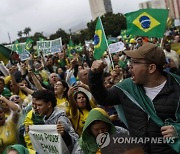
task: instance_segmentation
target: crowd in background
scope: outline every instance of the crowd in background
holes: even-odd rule
[[[58,52],[53,55],[43,55],[43,53],[38,57],[32,54],[27,60],[12,64],[10,63],[5,66],[1,60],[0,67],[0,138],[0,154],[6,149],[6,153],[13,147],[9,145],[21,144],[16,147],[21,148],[34,150],[28,132],[28,125],[42,125],[53,124],[57,125],[57,130],[62,136],[70,152],[75,151],[78,153],[90,153],[91,149],[98,151],[98,147],[96,143],[92,142],[91,146],[83,143],[87,141],[95,141],[89,136],[88,139],[86,132],[88,128],[95,137],[101,132],[96,132],[94,127],[99,125],[109,128],[106,131],[113,133],[118,131],[128,135],[127,127],[123,124],[114,107],[110,106],[105,107],[97,104],[89,89],[88,82],[88,72],[94,60],[93,55],[93,44],[88,47],[84,46],[82,52],[73,51],[69,57],[67,46],[64,44],[62,51]],[[127,42],[120,38],[119,41],[123,41],[125,44],[126,50],[138,49],[145,42],[151,42],[157,44],[163,48],[166,58],[166,64],[163,70],[180,75],[179,60],[179,56],[176,51],[171,49],[171,43],[180,43],[180,33],[176,30],[172,29],[168,32],[168,36],[163,41],[155,38],[149,40],[143,37],[139,37],[132,39]],[[105,72],[103,75],[104,86],[109,89],[114,85],[131,76],[129,70],[130,64],[130,60],[122,51],[111,55],[112,61],[106,51],[101,59],[108,64],[104,70]],[[77,150],[73,150],[75,146]]]

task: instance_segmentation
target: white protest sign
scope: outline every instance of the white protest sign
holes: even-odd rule
[[[68,149],[63,140],[60,134],[57,133],[57,125],[30,125],[29,128],[29,133],[32,144],[34,148],[38,153],[43,154],[69,154],[69,153]]]
[[[116,53],[124,50],[125,48],[124,43],[122,42],[118,42],[116,43],[110,44],[109,47],[109,51],[112,55],[112,53]]]
[[[59,39],[51,40],[37,41],[36,43],[37,45],[38,55],[40,55],[39,51],[42,51],[43,53],[43,55],[53,54],[59,52],[61,52],[62,48],[62,40],[61,38],[57,38]],[[18,43],[18,45],[21,50],[22,51],[16,51],[19,55],[21,60],[24,60],[29,59],[30,54],[29,51],[27,51],[25,47],[26,45],[26,43]],[[12,50],[13,50],[13,46],[16,44],[12,44],[4,46],[8,48]]]
[[[61,38],[57,38],[59,39],[51,40],[37,41],[37,45],[38,51],[42,51],[44,55],[52,54],[54,53],[61,52],[62,48],[62,42]]]

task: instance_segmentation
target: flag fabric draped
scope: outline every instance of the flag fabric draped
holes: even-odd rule
[[[3,61],[5,65],[6,64],[7,64],[10,59],[11,55],[11,51],[12,52],[9,48],[7,48],[2,45],[0,45],[0,61]]]
[[[68,50],[72,50],[74,48],[74,44],[71,38],[70,38],[68,46]]]
[[[166,27],[167,20],[168,16],[168,10],[166,9],[143,9],[125,14],[126,18],[127,26],[127,34],[135,35],[136,36],[140,36],[155,37],[162,38],[164,34]]]
[[[106,38],[103,27],[100,17],[99,17],[96,24],[94,39],[94,58],[98,60],[99,59],[100,59],[107,48],[108,47],[107,44]]]
[[[23,51],[22,47],[18,41],[19,40],[16,40],[13,46],[13,51],[17,52],[17,53],[21,54]]]
[[[27,38],[25,46],[25,48],[27,51],[32,52],[33,48],[34,42],[31,38]]]
[[[68,51],[67,55],[68,57],[73,58],[73,55],[71,55],[75,52],[74,45],[74,44],[71,38],[71,36],[69,42],[68,46],[68,50],[67,53]]]

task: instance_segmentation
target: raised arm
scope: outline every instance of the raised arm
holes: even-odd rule
[[[34,90],[31,89],[25,86],[25,84],[21,83],[18,84],[20,88],[21,89],[27,93],[31,95],[34,93]]]
[[[8,70],[4,64],[3,61],[0,61],[0,70],[3,74],[4,76],[8,76],[9,75],[9,71]]]
[[[12,83],[14,87],[13,89],[14,89],[13,93],[18,94],[19,92],[19,87],[14,76],[14,72],[16,72],[17,71],[15,66],[12,66],[9,70],[10,75],[11,77]]]
[[[120,90],[114,86],[112,88],[108,89],[106,89],[103,83],[103,70],[106,66],[103,61],[99,60],[95,60],[97,61],[94,61],[89,72],[88,76],[88,80],[90,91],[94,97],[98,104],[105,106],[110,106],[115,105],[120,103],[120,99],[122,98],[123,93],[118,91],[120,91]]]
[[[40,82],[34,73],[30,70],[27,72],[30,74],[35,85],[38,90],[43,90],[44,89]]]
[[[70,87],[68,93],[68,98],[71,112],[73,116],[75,116],[77,112],[77,107],[75,101],[73,97],[74,94],[77,89],[77,88],[75,85],[74,87]]]
[[[21,109],[19,105],[14,103],[15,102],[12,102],[5,98],[4,96],[0,95],[0,100],[8,105],[9,108],[13,111],[12,120],[16,125],[19,119],[19,113]]]

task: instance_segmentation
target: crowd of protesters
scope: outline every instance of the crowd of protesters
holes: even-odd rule
[[[8,153],[14,151],[20,154],[24,151],[37,153],[32,145],[29,135],[28,136],[29,125],[45,125],[52,124],[57,125],[57,131],[62,137],[70,153],[91,154],[102,153],[96,142],[96,138],[98,134],[107,132],[111,135],[119,133],[123,135],[143,137],[150,135],[153,130],[147,131],[147,121],[150,128],[154,129],[155,132],[159,128],[158,134],[152,135],[165,136],[165,134],[159,134],[161,128],[166,130],[166,128],[157,126],[150,120],[142,117],[146,117],[144,111],[142,114],[140,109],[132,110],[133,107],[126,101],[125,96],[118,96],[114,87],[126,79],[131,78],[139,78],[140,83],[146,80],[144,78],[151,76],[145,76],[144,70],[134,70],[132,75],[132,69],[137,64],[150,64],[154,62],[146,61],[141,58],[141,62],[137,57],[134,57],[130,54],[126,53],[127,50],[133,50],[134,53],[146,46],[145,50],[152,50],[158,46],[163,53],[160,58],[161,67],[157,67],[159,72],[173,73],[180,76],[179,59],[179,55],[172,49],[170,44],[180,42],[180,32],[171,30],[167,38],[162,41],[157,39],[146,39],[142,37],[131,39],[127,42],[119,38],[119,41],[123,41],[126,47],[125,52],[120,52],[111,55],[113,59],[108,62],[109,56],[105,51],[101,63],[93,58],[93,46],[83,48],[81,52],[72,51],[70,56],[65,45],[61,52],[50,55],[44,55],[41,53],[38,57],[31,54],[29,59],[15,63],[10,63],[6,65],[1,61],[0,66],[0,144],[0,153]],[[144,145],[140,146],[138,144],[139,153],[176,153],[175,151],[163,145],[154,146],[151,150],[151,146]],[[173,110],[169,111],[165,107],[163,112],[160,108],[160,117],[163,120],[170,118],[175,121],[176,105],[166,104],[166,106]],[[119,105],[120,101],[123,106],[128,124],[122,122],[121,116],[117,112],[117,108],[112,105]],[[180,86],[174,83],[176,90],[172,89],[175,95],[170,95],[176,97],[171,99],[176,102],[180,95]],[[173,128],[175,132],[172,136],[179,137],[180,135],[179,129]],[[122,153],[120,147],[115,153]],[[166,79],[159,75],[163,80],[164,85]],[[155,105],[158,113],[161,103],[159,107]],[[106,90],[111,90],[112,92],[107,93]],[[172,92],[167,91],[167,96]],[[130,112],[135,113],[132,117]],[[135,119],[138,121],[131,122]],[[180,120],[176,123],[180,124]],[[127,151],[131,149],[129,146]],[[159,92],[164,88],[162,87]],[[110,98],[111,94],[113,98]]]

